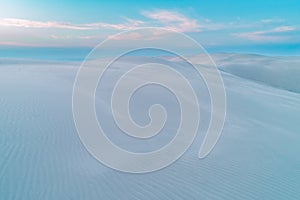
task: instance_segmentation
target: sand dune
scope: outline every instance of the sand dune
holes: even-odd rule
[[[228,109],[224,130],[217,145],[207,158],[199,160],[197,156],[209,116],[208,99],[204,97],[202,105],[204,127],[200,129],[198,136],[188,152],[174,164],[157,172],[139,175],[121,173],[106,167],[94,159],[87,151],[81,143],[76,131],[72,115],[72,89],[79,63],[45,63],[1,62],[0,69],[0,156],[0,199],[6,200],[15,199],[158,199],[275,199],[300,199],[300,169],[299,144],[300,140],[299,127],[300,116],[299,59],[291,58],[264,57],[249,55],[233,55],[226,54],[213,56],[220,67],[226,88]],[[194,75],[187,70],[186,74],[192,81],[200,95],[206,91],[203,83],[198,85]],[[98,115],[109,116],[102,109],[107,105],[97,105]],[[150,94],[144,93],[143,98],[148,99]],[[180,64],[173,63],[175,68],[181,68]],[[164,132],[167,134],[171,127]]]

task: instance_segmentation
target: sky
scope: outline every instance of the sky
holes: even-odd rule
[[[0,0],[0,46],[35,47],[92,47],[114,34],[124,31],[144,27],[162,27],[184,33],[190,36],[207,48],[222,51],[250,51],[254,49],[263,49],[267,51],[278,48],[281,52],[292,50],[300,53],[300,0],[253,0],[249,1],[233,0],[169,0],[135,1],[131,0],[121,1],[106,1],[100,0],[96,1],[46,0],[42,1],[26,0]]]

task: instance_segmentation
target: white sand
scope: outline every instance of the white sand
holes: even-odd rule
[[[72,87],[79,64],[50,63],[10,62],[2,61],[0,67],[0,199],[6,200],[15,199],[42,200],[51,199],[166,199],[275,199],[300,199],[300,145],[300,107],[299,80],[300,64],[299,59],[289,58],[284,59],[235,55],[214,55],[222,70],[228,99],[228,109],[225,127],[219,142],[209,156],[203,160],[198,160],[197,155],[203,136],[204,127],[188,152],[174,164],[160,171],[142,175],[125,174],[109,169],[94,159],[83,147],[76,132],[72,116]],[[207,122],[208,112],[205,108],[209,103],[205,97],[202,106],[204,111],[203,123]],[[206,91],[200,83],[198,87],[199,94]],[[100,112],[108,107],[104,104],[97,107]],[[186,72],[193,82],[196,81],[192,73]],[[144,98],[149,98],[145,93]]]

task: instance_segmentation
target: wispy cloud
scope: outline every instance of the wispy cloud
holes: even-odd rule
[[[81,24],[75,24],[67,22],[45,21],[40,21],[24,19],[10,18],[6,18],[0,19],[0,27],[9,27],[32,28],[57,29],[85,30],[111,29],[114,30],[131,30],[142,27],[151,26],[158,26],[170,29],[181,32],[199,32],[201,27],[197,20],[188,17],[180,13],[172,11],[164,10],[159,10],[157,11],[142,11],[141,13],[146,19],[145,21],[124,17],[125,21],[122,23],[110,23],[100,22]]]
[[[108,39],[119,40],[137,40],[143,38],[143,35],[142,34],[133,32],[134,33],[125,33],[120,35],[116,35],[108,36]]]
[[[140,27],[144,26],[145,22],[141,21],[142,20],[137,20],[124,17],[125,21],[124,23],[115,23],[117,24],[111,23],[107,23],[99,22],[95,23],[83,24],[84,27],[87,27],[91,29],[110,29],[124,31],[129,30],[133,30]]]
[[[181,32],[196,32],[200,31],[200,25],[197,20],[193,19],[187,17],[182,14],[165,10],[151,12],[147,11],[143,11],[142,14],[148,19],[145,21],[124,17],[125,21],[122,23],[107,23],[101,22],[81,24],[75,24],[67,22],[45,21],[39,21],[24,19],[10,18],[6,18],[0,19],[0,27],[8,27],[31,28],[56,29],[86,30],[110,29],[115,30],[131,30],[142,27],[149,26],[160,26]]]
[[[159,23],[166,28],[181,32],[197,32],[201,31],[201,26],[196,19],[193,19],[183,15],[183,14],[177,12],[165,10],[159,10],[157,11],[143,11],[142,14],[146,17],[155,21]]]
[[[296,31],[297,29],[296,27],[290,26],[280,26],[270,30],[260,31],[249,32],[241,33],[236,33],[231,35],[241,38],[247,39],[253,41],[263,42],[267,42],[280,41],[286,40],[289,38],[285,35],[282,35],[282,33],[286,33]]]
[[[100,36],[98,35],[59,35],[53,34],[49,36],[51,37],[49,38],[61,40],[76,39],[88,39],[88,40],[92,39],[96,39],[98,38],[99,40]]]
[[[296,27],[290,26],[282,26],[274,28],[271,32],[276,33],[286,32],[295,31],[296,29]]]
[[[11,27],[32,28],[62,29],[81,30],[90,30],[105,29],[126,30],[131,30],[138,27],[142,25],[143,23],[142,21],[125,18],[126,20],[124,23],[114,24],[100,22],[96,23],[78,24],[74,24],[65,22],[43,21],[37,21],[24,19],[10,18],[2,18],[4,19],[0,19],[0,26],[5,27]]]
[[[243,39],[241,42],[279,42],[288,40],[291,35],[295,36],[296,27],[292,26],[286,26],[285,20],[278,18],[272,18],[246,22],[239,18],[236,21],[219,23],[211,20],[200,17],[194,18],[187,14],[172,10],[145,10],[139,12],[140,16],[136,18],[120,17],[121,22],[115,23],[98,22],[92,23],[76,23],[52,21],[42,21],[25,19],[9,18],[4,18],[0,19],[0,44],[25,44],[30,43],[30,45],[50,44],[53,45],[86,45],[93,46],[103,39],[107,38],[118,40],[134,40],[145,39],[142,35],[136,34],[122,34],[122,36],[110,36],[121,31],[133,30],[144,27],[161,27],[184,33],[191,33],[196,34],[201,32],[199,41],[208,44],[215,43],[219,44],[235,42],[237,37]],[[152,33],[153,37],[148,38],[152,40],[158,39],[165,36],[158,34]],[[205,33],[207,31],[213,31],[215,32]],[[262,30],[268,28],[270,30]]]
[[[57,22],[50,21],[46,22],[40,21],[36,21],[24,19],[8,18],[3,18],[5,19],[0,19],[0,26],[9,27],[14,27],[33,28],[55,28],[64,29],[83,30],[87,30],[92,28],[88,27],[87,27],[83,25],[78,25],[69,23]]]
[[[168,32],[166,31],[162,31],[158,29],[147,29],[149,30],[144,30],[141,32],[127,32],[117,35],[112,35],[108,36],[108,39],[119,40],[141,40],[148,41],[162,39],[162,37],[166,38],[168,34]]]
[[[178,12],[165,10],[156,10],[154,11],[145,11],[139,12],[144,19],[134,19],[122,16],[123,22],[117,23],[111,23],[101,22],[76,24],[76,23],[53,21],[42,21],[25,19],[11,18],[4,18],[0,19],[0,43],[2,39],[2,44],[15,44],[14,42],[22,43],[26,41],[31,41],[32,45],[38,45],[42,43],[49,43],[59,45],[65,45],[71,43],[75,43],[76,45],[86,42],[87,45],[94,45],[102,39],[108,38],[118,40],[134,40],[141,39],[143,36],[136,34],[122,34],[122,36],[110,36],[118,31],[124,31],[133,30],[144,27],[161,27],[180,32],[201,32],[201,26],[197,20],[186,16]],[[153,33],[147,40],[152,40],[163,37],[161,35]],[[27,39],[23,38],[25,34]],[[13,43],[7,43],[8,40]],[[9,34],[13,32],[13,36]],[[16,27],[18,31],[15,30]]]
[[[261,23],[266,24],[279,24],[284,22],[285,20],[278,18],[270,18],[268,19],[263,19],[262,18]]]

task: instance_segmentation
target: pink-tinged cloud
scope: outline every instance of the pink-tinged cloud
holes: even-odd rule
[[[128,20],[124,23],[116,24],[103,23],[101,22],[97,23],[81,24],[74,24],[62,22],[56,22],[50,21],[46,22],[40,21],[36,21],[24,19],[8,18],[3,18],[5,19],[0,19],[0,26],[5,27],[10,27],[31,28],[44,28],[61,29],[82,30],[90,30],[105,29],[126,30],[131,30],[135,28],[136,28],[142,24],[142,22],[137,20],[133,20],[128,18],[125,19]]]
[[[170,29],[180,32],[197,32],[201,31],[201,26],[197,21],[197,20],[189,18],[185,16],[180,13],[166,10],[160,10],[156,11],[143,11],[142,14],[146,17],[155,21],[159,23],[164,27]]]
[[[291,26],[282,26],[278,27],[272,30],[273,32],[277,33],[284,32],[288,32],[296,30],[296,28]]]
[[[149,29],[148,31],[143,33],[133,32],[127,32],[117,35],[111,35],[107,37],[107,39],[116,40],[129,40],[127,41],[136,40],[145,40],[143,41],[156,40],[161,39],[161,38],[166,36],[167,32],[161,32],[163,31]]]
[[[50,35],[50,38],[53,39],[61,40],[76,39],[88,39],[86,40],[94,39],[98,39],[101,37],[98,35],[83,35],[85,36],[77,35],[57,35],[54,34]]]
[[[246,39],[253,41],[262,42],[270,42],[283,41],[288,39],[290,38],[285,35],[279,35],[277,34],[291,32],[297,30],[295,27],[289,26],[281,26],[270,30],[262,31],[247,32],[243,33],[237,33],[232,35],[234,36]]]
[[[124,31],[128,30],[132,30],[143,27],[155,26],[162,27],[173,30],[181,32],[199,32],[201,27],[197,20],[187,17],[179,13],[166,10],[162,10],[158,11],[145,11],[141,13],[149,20],[144,21],[135,19],[132,19],[124,17],[125,21],[122,23],[107,23],[101,22],[81,24],[75,24],[66,22],[46,21],[40,21],[24,19],[10,18],[4,18],[0,19],[0,27],[16,27],[20,28],[51,29],[66,29],[83,31],[94,30],[99,30],[104,29]]]
[[[136,33],[123,33],[125,34],[118,35],[114,35],[108,36],[108,39],[119,40],[137,40],[142,38],[143,36],[142,34]]]
[[[50,22],[34,21],[25,19],[7,18],[3,18],[5,19],[0,19],[0,26],[13,27],[33,28],[53,28],[64,29],[83,30],[87,30],[91,29],[90,27],[86,27],[82,25],[77,25],[68,23],[56,22]]]

